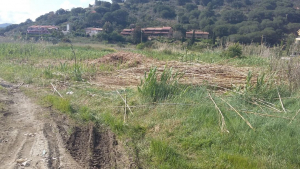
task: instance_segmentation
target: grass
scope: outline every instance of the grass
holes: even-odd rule
[[[299,92],[291,92],[286,83],[268,83],[268,79],[274,79],[267,73],[251,80],[249,73],[247,86],[235,91],[229,91],[224,94],[215,94],[205,86],[189,86],[183,90],[176,82],[178,76],[174,75],[170,69],[166,69],[163,78],[157,75],[154,68],[148,72],[140,88],[118,90],[121,95],[127,95],[127,102],[131,107],[133,114],[129,113],[124,123],[124,102],[116,91],[103,89],[72,78],[74,72],[73,57],[70,48],[66,45],[53,46],[45,44],[12,44],[0,44],[0,77],[12,82],[25,82],[35,87],[32,95],[42,100],[44,105],[52,107],[62,113],[67,114],[80,122],[86,123],[91,122],[107,125],[134,153],[136,159],[140,161],[139,167],[144,168],[291,168],[300,168],[299,141],[300,137],[299,116],[292,120],[300,106],[298,101]],[[219,50],[213,51],[178,53],[170,51],[161,52],[146,50],[140,52],[150,57],[163,60],[174,60],[188,62],[201,62],[239,66],[255,66],[262,67],[269,66],[269,59],[253,55],[239,59],[235,58],[231,59],[221,57]],[[104,65],[97,67],[89,67],[84,61],[100,57],[113,51],[104,51],[98,48],[74,45],[74,50],[79,60],[78,64],[83,78],[95,75],[104,71],[114,71],[114,68]],[[219,113],[212,101],[207,97],[209,92],[224,116],[228,133],[221,132],[219,118]],[[61,98],[55,94],[50,93],[49,83],[64,84],[68,82],[67,86],[58,88],[65,98]],[[227,103],[234,107],[255,129],[250,128],[247,124]],[[41,66],[37,64],[48,60],[57,61],[56,64]],[[73,95],[66,95],[66,91],[74,91]],[[152,99],[143,99],[149,95]],[[286,110],[286,114],[282,108],[282,103]],[[279,92],[282,99],[280,102],[278,94]],[[254,79],[255,83],[251,83]]]
[[[164,50],[167,52],[163,52],[151,50],[147,49],[149,50],[141,50],[133,51],[158,60],[164,60],[166,61],[171,60],[175,60],[183,62],[200,62],[219,64],[224,64],[242,67],[243,66],[251,66],[262,67],[266,65],[268,65],[269,61],[268,58],[252,55],[247,55],[238,59],[236,58],[221,57],[222,52],[218,50],[214,51],[210,50],[206,50],[200,53],[191,51],[189,51],[173,52],[169,50]]]

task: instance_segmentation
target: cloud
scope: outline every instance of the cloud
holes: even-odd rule
[[[72,4],[69,0],[65,1],[60,5],[60,8],[66,9],[70,9],[74,7],[76,5]]]
[[[84,8],[88,6],[88,4],[94,4],[94,1],[90,0],[80,0],[80,3],[77,2],[76,4],[71,3],[69,0],[65,0],[60,6],[60,8],[66,9],[70,9],[78,7],[82,7]]]
[[[1,0],[0,11],[0,23],[20,23],[25,21],[29,18],[34,21],[36,18],[42,15],[51,11],[55,11],[61,8],[66,9],[71,9],[75,7],[84,7],[82,8],[88,7],[88,4],[94,4],[94,0],[61,0],[50,0],[52,1],[46,0]]]
[[[0,11],[0,23],[19,23],[24,22],[27,20],[25,19],[31,18],[32,15],[30,13],[26,12],[21,12],[5,11]]]

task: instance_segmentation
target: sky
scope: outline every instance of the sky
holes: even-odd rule
[[[0,7],[0,24],[5,23],[20,24],[18,23],[24,22],[28,19],[31,19],[33,22],[38,17],[51,11],[56,11],[61,8],[66,9],[71,9],[75,7],[81,7],[86,8],[90,4],[94,4],[95,0],[1,0]]]

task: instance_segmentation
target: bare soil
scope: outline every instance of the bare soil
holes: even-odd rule
[[[48,108],[44,108],[36,104],[26,96],[22,92],[17,85],[10,84],[0,79],[0,84],[2,87],[0,91],[0,169],[21,169],[25,168],[44,169],[59,169],[104,168],[136,168],[131,157],[130,159],[122,147],[118,142],[113,133],[107,129],[98,129],[92,124],[85,126],[78,126],[70,119],[64,115],[56,113]]]
[[[184,73],[184,77],[179,82],[183,84],[198,85],[204,85],[217,86],[216,89],[221,90],[231,89],[235,86],[242,86],[245,84],[247,75],[250,69],[252,71],[255,79],[257,71],[250,67],[236,67],[227,65],[223,65],[203,63],[188,62],[170,61],[161,61],[151,58],[149,58],[143,55],[130,52],[122,51],[110,54],[97,59],[80,61],[88,66],[93,66],[98,69],[102,64],[113,66],[113,70],[102,71],[91,77],[84,77],[92,84],[98,85],[102,88],[111,88],[116,89],[128,87],[135,87],[140,84],[140,80],[144,78],[145,72],[149,72],[150,68],[156,67],[158,73],[162,73],[165,67],[172,68],[174,72]],[[44,60],[34,66],[39,67],[47,67],[50,65],[54,65],[58,66],[61,62],[71,65],[75,62],[61,59],[59,60]]]
[[[140,84],[140,80],[144,77],[145,73],[149,71],[153,66],[157,67],[158,72],[161,73],[165,67],[172,68],[174,72],[184,73],[184,75],[180,82],[184,84],[199,85],[205,84],[208,85],[217,86],[221,89],[229,89],[235,86],[244,85],[246,80],[247,75],[249,70],[254,69],[247,67],[236,67],[225,65],[221,65],[201,63],[193,63],[173,61],[159,61],[154,59],[150,59],[142,55],[128,52],[117,52],[89,62],[89,64],[96,65],[96,67],[103,63],[108,64],[115,66],[117,65],[121,68],[116,71],[111,72],[107,73],[101,73],[96,75],[92,81],[93,84],[96,84],[104,88],[108,86],[112,88],[128,87],[132,86],[136,86]]]

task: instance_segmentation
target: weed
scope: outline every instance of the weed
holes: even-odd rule
[[[79,65],[77,63],[74,67],[73,74],[73,79],[76,81],[82,81],[82,73]]]
[[[180,93],[181,90],[179,86],[178,81],[183,75],[179,73],[174,73],[172,72],[172,68],[168,69],[169,68],[165,68],[160,77],[160,79],[156,79],[158,78],[156,66],[155,68],[151,68],[148,74],[145,71],[144,82],[142,79],[139,88],[138,86],[138,91],[144,96],[152,99],[153,102],[158,101],[172,96],[173,95]]]
[[[169,147],[168,144],[165,143],[161,141],[156,140],[152,140],[150,145],[150,149],[151,153],[153,156],[152,160],[155,162],[159,169],[160,168],[171,168],[169,169],[178,168],[183,168],[187,169],[192,167],[188,166],[182,156],[178,153],[172,148]]]
[[[238,44],[240,43],[236,43],[228,47],[228,49],[223,52],[222,52],[221,56],[226,57],[232,58],[234,57],[241,58],[242,54],[242,47]]]
[[[84,121],[84,122],[95,121],[95,118],[93,114],[89,109],[88,107],[84,106],[80,107],[80,108],[77,113],[78,113],[80,119]]]
[[[47,79],[52,79],[54,77],[52,73],[51,68],[49,65],[46,69],[45,67],[45,70],[43,72],[44,77]]]
[[[52,106],[59,111],[63,113],[65,113],[70,115],[75,112],[74,111],[74,110],[71,105],[69,100],[64,98],[61,98],[57,96],[52,95],[48,95],[46,96],[45,96],[43,100],[45,100],[43,101],[52,105],[50,106]]]
[[[66,72],[67,70],[67,63],[66,62],[64,63],[60,62],[60,69],[59,70],[63,72]]]

